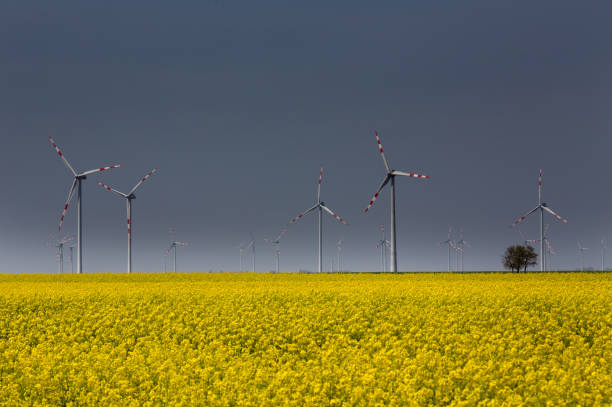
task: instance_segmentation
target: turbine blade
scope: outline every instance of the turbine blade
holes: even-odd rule
[[[124,165],[120,164],[117,164],[119,165],[114,165],[91,170],[82,173],[78,175],[81,176],[86,176],[95,173],[104,171],[110,169],[121,167]]]
[[[280,240],[287,231],[286,227],[285,229],[282,230],[276,239],[276,241],[280,243]]]
[[[374,195],[372,199],[370,201],[365,211],[366,213],[372,207],[375,201],[378,197],[380,192],[383,188],[389,181],[391,179],[391,175],[387,174],[384,179],[377,191]]]
[[[565,223],[568,223],[568,220],[560,216],[556,213],[546,206],[543,206],[544,211],[545,210],[561,221]]]
[[[547,247],[551,255],[555,255],[556,254],[549,241],[547,240],[545,240]]]
[[[425,179],[429,179],[429,176],[424,175],[420,174],[403,172],[404,171],[397,171],[395,170],[391,172],[391,174],[396,175],[405,176],[409,177]]]
[[[525,241],[526,241],[526,239],[524,235],[520,229],[521,228],[516,227],[518,228],[516,228],[520,235],[522,240]]]
[[[344,219],[340,217],[327,207],[325,205],[321,204],[322,209],[329,213],[331,215],[340,222],[348,226],[348,224]]]
[[[132,189],[128,194],[129,195],[130,195],[135,192],[136,189],[145,181],[158,170],[155,168],[145,175]]]
[[[62,152],[52,138],[49,135],[49,139],[52,145],[55,149],[60,157],[68,168],[73,174],[75,176],[77,176],[77,174],[65,157]]]
[[[318,180],[317,195],[317,202],[320,202],[320,194],[321,186],[323,171],[323,165],[321,165],[320,171],[320,175]]]
[[[379,150],[383,160],[385,167],[385,168],[388,173],[391,171],[385,156],[381,142],[377,131],[375,131],[375,134]]]
[[[515,221],[514,220],[513,224],[510,226],[513,227],[525,220],[527,216],[528,216],[541,207],[539,205]]]
[[[122,197],[127,198],[125,197],[129,196],[119,191],[114,189],[107,185],[101,182],[97,182],[97,184],[107,190],[115,193]]]
[[[75,178],[70,189],[67,200],[64,206],[60,219],[58,230],[61,231],[62,225],[69,205],[73,197],[77,182],[77,179]]]
[[[311,212],[315,210],[319,205],[318,204],[316,205],[304,212],[300,214],[291,220],[287,225],[289,225],[296,222],[304,216]]]

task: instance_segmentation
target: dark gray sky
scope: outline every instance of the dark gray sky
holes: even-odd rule
[[[273,249],[261,239],[275,236],[291,218],[314,204],[319,164],[325,164],[322,194],[327,204],[352,224],[347,228],[327,216],[324,221],[326,269],[338,239],[344,237],[343,262],[346,269],[365,271],[379,269],[379,253],[375,248],[381,223],[388,224],[388,190],[367,215],[362,212],[384,175],[373,132],[378,128],[392,168],[428,174],[431,180],[398,179],[397,195],[399,266],[401,270],[446,269],[446,251],[435,243],[445,239],[448,226],[462,227],[473,247],[465,253],[465,268],[476,270],[499,269],[502,251],[520,237],[507,225],[537,204],[537,169],[544,169],[544,196],[550,207],[571,221],[567,226],[547,217],[554,249],[553,267],[578,267],[577,239],[592,249],[586,256],[587,266],[599,266],[599,240],[612,232],[610,173],[612,82],[612,5],[606,1],[505,1],[373,2],[369,1],[301,2],[271,1],[105,1],[4,1],[0,7],[0,127],[4,156],[0,163],[0,178],[5,189],[0,198],[0,252],[3,272],[55,272],[55,250],[46,246],[49,232],[54,232],[72,178],[46,139],[52,135],[77,171],[121,162],[126,167],[88,178],[84,184],[85,272],[125,271],[126,253],[125,202],[94,184],[97,179],[125,191],[154,166],[160,169],[138,192],[134,205],[134,258],[136,271],[161,271],[168,227],[176,228],[178,239],[191,243],[178,254],[181,271],[238,270],[238,243],[249,241],[249,230],[257,237],[258,272],[271,270],[274,264]],[[282,241],[282,270],[314,269],[316,215],[294,223]],[[537,238],[538,220],[535,216],[521,228],[528,237]],[[66,215],[65,232],[76,232],[76,206]]]

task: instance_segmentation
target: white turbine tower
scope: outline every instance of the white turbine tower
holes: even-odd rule
[[[253,234],[251,233],[250,232],[251,240],[246,249],[249,249],[250,247],[252,254],[252,272],[255,273],[256,257],[255,242],[255,238]]]
[[[379,188],[370,201],[368,206],[365,210],[366,213],[372,206],[378,197],[380,192],[389,181],[391,182],[390,196],[391,214],[390,248],[390,272],[397,272],[397,255],[396,232],[397,228],[395,216],[395,176],[405,176],[414,178],[427,179],[430,177],[429,176],[413,173],[408,173],[400,171],[392,170],[389,166],[387,161],[377,131],[375,134],[382,159],[387,173]]]
[[[71,274],[74,274],[73,255],[73,252],[74,246],[69,246],[69,259],[71,270]]]
[[[121,197],[126,199],[127,207],[127,221],[128,243],[128,257],[127,272],[128,274],[132,272],[132,225],[133,227],[132,218],[132,200],[136,198],[134,194],[137,188],[153,174],[158,170],[154,169],[148,173],[126,194],[112,188],[111,187],[100,182],[97,182],[98,184],[107,190],[113,192]]]
[[[547,249],[546,251],[548,255],[548,259],[547,262],[548,270],[546,271],[553,271],[552,264],[552,256],[556,254],[548,238],[545,241]]]
[[[583,247],[581,243],[582,242],[578,242],[578,248],[580,256],[581,264],[581,272],[584,271],[584,252],[588,250],[590,250],[590,248]]]
[[[239,272],[242,272],[243,270],[243,253],[245,249],[245,247],[244,243],[242,243],[238,246],[233,247],[239,249],[239,259],[240,267]]]
[[[342,246],[344,238],[342,238],[336,243],[337,249],[337,272],[342,272]]]
[[[469,248],[473,247],[463,238],[463,231],[464,230],[460,229],[460,237],[458,241],[456,243],[456,247],[458,248],[460,257],[460,271],[463,272],[464,270],[464,265],[463,258],[465,247]]]
[[[605,250],[607,249],[607,245],[606,238],[604,235],[601,240],[601,271],[603,272],[605,269]]]
[[[286,229],[285,229],[280,232],[279,236],[275,239],[270,239],[264,238],[264,241],[273,245],[274,248],[276,253],[275,262],[276,260],[276,273],[280,273],[280,240],[286,231]]]
[[[49,246],[53,245],[54,247],[58,249],[56,257],[58,262],[58,270],[59,274],[63,274],[63,267],[64,259],[63,250],[65,245],[69,243],[75,238],[67,235],[62,238],[57,238],[51,233],[51,238],[53,239],[53,243],[49,242]],[[72,247],[70,247],[70,261],[72,265]]]
[[[182,246],[186,246],[189,244],[187,243],[178,241],[174,241],[170,243],[170,245],[166,251],[166,256],[170,255],[170,254],[172,250],[174,251],[173,264],[173,272],[176,273],[177,271],[177,247]]]
[[[542,170],[540,170],[538,181],[538,196],[539,201],[537,206],[533,209],[515,221],[511,226],[514,227],[521,222],[526,219],[526,217],[540,209],[540,212],[540,257],[540,271],[546,271],[545,265],[546,259],[545,260],[544,243],[545,239],[544,234],[544,211],[548,212],[556,218],[564,223],[568,223],[568,221],[557,214],[548,207],[546,203],[542,202]]]
[[[456,246],[454,242],[451,237],[452,232],[452,228],[449,226],[447,237],[447,240],[439,242],[438,241],[438,246],[448,245],[448,272],[452,271],[451,270],[451,249],[455,249],[456,251]]]
[[[86,179],[88,175],[114,168],[117,168],[123,166],[121,164],[98,168],[80,173],[77,173],[69,163],[57,145],[51,137],[48,137],[51,143],[64,163],[74,176],[73,182],[69,191],[68,198],[64,206],[60,219],[58,231],[59,229],[61,231],[63,221],[70,203],[74,195],[75,187],[77,190],[77,273],[82,275],[82,188],[82,180]]]
[[[311,208],[304,212],[300,214],[289,222],[287,226],[291,224],[296,222],[304,216],[313,211],[317,209],[319,213],[318,222],[318,272],[321,273],[322,271],[322,212],[325,211],[335,218],[335,219],[344,224],[348,226],[348,223],[340,217],[327,207],[323,201],[321,201],[321,186],[323,171],[323,166],[321,166],[320,173],[317,190],[317,203]]]
[[[381,249],[381,263],[382,271],[383,273],[387,271],[387,249],[390,245],[390,241],[386,240],[384,223],[381,226],[381,240],[378,242],[376,247]]]

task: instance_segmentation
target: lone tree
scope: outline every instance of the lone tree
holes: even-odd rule
[[[503,259],[503,266],[507,269],[518,272],[523,269],[526,273],[527,267],[536,265],[538,256],[535,252],[533,246],[518,245],[507,247]]]

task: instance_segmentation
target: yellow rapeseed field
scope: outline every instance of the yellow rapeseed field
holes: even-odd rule
[[[0,275],[0,405],[18,406],[69,405],[107,406],[112,405],[206,405],[217,406],[260,405],[326,406],[349,405],[551,405],[610,405],[612,401],[612,274],[528,274],[452,274],[355,275],[255,274]]]

